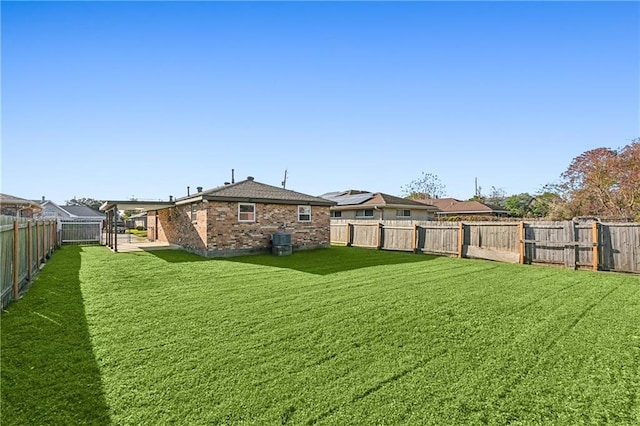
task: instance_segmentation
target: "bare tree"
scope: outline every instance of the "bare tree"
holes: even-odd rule
[[[440,198],[446,195],[445,185],[442,183],[437,175],[430,173],[422,172],[421,177],[405,185],[401,188],[404,197],[410,199],[417,199]]]

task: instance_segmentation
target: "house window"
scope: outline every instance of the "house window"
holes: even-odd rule
[[[400,217],[409,218],[411,217],[411,210],[405,209],[407,210],[396,210],[396,217]]]
[[[342,216],[342,211],[331,211],[331,217],[336,218],[341,218]]]
[[[56,212],[52,209],[48,208],[46,208],[43,213],[43,217],[54,217],[56,216]]]
[[[196,221],[197,219],[197,207],[196,203],[193,203],[189,206],[191,207],[190,214],[191,221]]]
[[[255,204],[251,203],[238,203],[238,221],[243,222],[255,222]]]
[[[298,206],[298,221],[303,222],[310,222],[311,220],[311,206],[305,205],[307,206]]]
[[[373,209],[364,209],[360,210],[356,210],[355,215],[357,217],[372,217],[374,216],[373,211]]]

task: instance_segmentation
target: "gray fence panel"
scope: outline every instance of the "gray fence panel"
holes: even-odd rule
[[[640,224],[610,223],[601,223],[601,253],[600,258],[602,269],[616,271],[633,272],[640,273]]]
[[[65,220],[61,220],[61,235],[62,243],[101,243],[101,237],[102,221]]]

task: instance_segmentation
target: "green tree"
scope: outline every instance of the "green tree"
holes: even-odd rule
[[[504,205],[505,209],[509,211],[509,215],[515,217],[523,217],[532,216],[532,210],[531,206],[535,198],[527,193],[520,193],[522,194],[512,195],[506,198]]]
[[[104,201],[91,198],[77,198],[74,196],[71,200],[65,200],[66,205],[70,205],[83,206],[89,207],[95,210],[99,210],[100,206],[104,203]]]

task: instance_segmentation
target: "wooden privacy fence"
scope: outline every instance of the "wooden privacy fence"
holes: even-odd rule
[[[594,221],[473,222],[403,221],[399,220],[373,221],[364,220],[353,222],[345,220],[331,219],[331,243],[352,246],[450,255],[518,263],[559,264],[571,269],[586,268],[602,270],[640,273],[640,223],[609,223]]]
[[[1,302],[4,309],[12,300],[16,300],[20,293],[31,280],[42,264],[49,258],[58,244],[56,221],[36,221],[24,218],[0,216],[0,257],[2,271],[0,275],[1,283]]]

